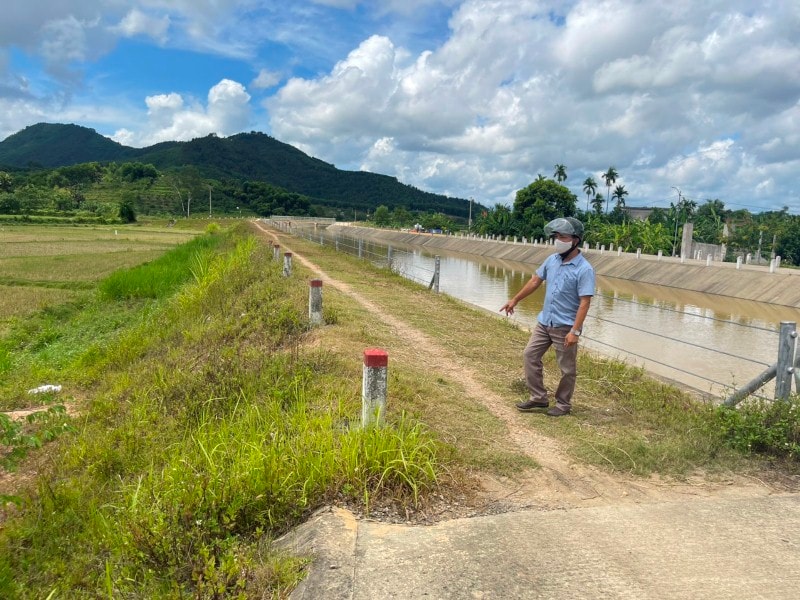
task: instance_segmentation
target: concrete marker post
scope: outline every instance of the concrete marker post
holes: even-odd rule
[[[363,357],[362,402],[362,427],[366,428],[373,425],[381,426],[386,409],[387,387],[388,354],[384,349],[374,348],[364,350]]]
[[[736,269],[739,270],[741,269],[742,263],[742,257],[740,256],[737,257],[736,265]]]
[[[273,257],[276,262],[280,259],[280,245],[276,244],[273,248]]]
[[[636,258],[639,259],[641,258],[641,254],[642,252],[641,248],[637,248],[636,254]]]
[[[706,266],[710,266],[712,261],[712,255],[710,254],[708,254],[706,260]]]
[[[322,304],[322,288],[323,282],[319,279],[314,279],[309,282],[309,319],[312,325],[320,325],[323,323]]]
[[[292,253],[287,251],[284,255],[283,276],[286,277],[290,277],[292,273]]]

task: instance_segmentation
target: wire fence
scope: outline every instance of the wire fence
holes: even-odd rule
[[[736,382],[737,376],[753,377],[756,370],[773,367],[779,340],[779,329],[701,313],[699,309],[683,310],[659,302],[644,302],[617,294],[612,295],[598,291],[596,297],[614,303],[618,307],[629,305],[633,310],[616,309],[616,313],[595,302],[588,316],[590,326],[583,337],[593,349],[607,355],[616,355],[626,361],[641,362],[644,368],[714,396],[726,396],[740,387]],[[408,250],[359,238],[333,234],[307,226],[290,228],[291,233],[308,240],[369,261],[380,268],[387,268],[410,280],[431,287],[436,271],[421,264],[422,250]],[[772,387],[768,384],[760,393],[752,392],[752,396],[769,400]],[[667,314],[671,327],[659,330],[659,323]],[[608,332],[613,328],[613,335],[605,337],[588,333],[593,331]],[[702,343],[699,338],[713,337],[716,341],[712,344]],[[629,340],[636,336],[635,343],[618,343],[620,339]],[[682,335],[676,334],[675,322],[681,323],[677,328]],[[288,231],[288,225],[274,224]],[[731,345],[739,350],[731,352]]]

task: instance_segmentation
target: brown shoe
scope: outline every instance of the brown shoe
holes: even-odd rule
[[[565,416],[570,414],[570,410],[561,408],[556,406],[547,411],[548,416],[556,417]]]
[[[549,408],[549,402],[541,402],[530,400],[528,401],[516,404],[516,408],[522,412],[528,412],[532,411],[536,409],[545,409]]]

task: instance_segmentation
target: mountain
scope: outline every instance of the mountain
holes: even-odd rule
[[[0,142],[0,165],[19,167],[29,167],[50,168],[88,162],[105,162],[123,159],[134,149],[126,147],[99,134],[93,129],[71,124],[52,124],[41,123],[27,127]]]
[[[211,135],[186,142],[165,142],[141,149],[124,146],[101,135],[92,129],[74,125],[40,123],[25,128],[0,142],[0,165],[19,168],[51,168],[90,162],[117,162],[134,161],[152,164],[162,171],[193,165],[205,178],[242,181],[262,181],[311,198],[321,204],[343,208],[373,209],[382,204],[391,208],[403,206],[412,211],[431,211],[467,218],[469,201],[423,191],[400,182],[394,177],[369,172],[340,170],[333,165],[309,156],[298,149],[259,132],[242,133],[225,138]]]

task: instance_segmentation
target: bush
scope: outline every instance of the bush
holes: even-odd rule
[[[722,406],[717,408],[712,423],[715,430],[727,445],[745,453],[757,453],[796,459],[800,459],[800,396],[795,396],[787,401],[760,401],[744,404],[737,408]]]

